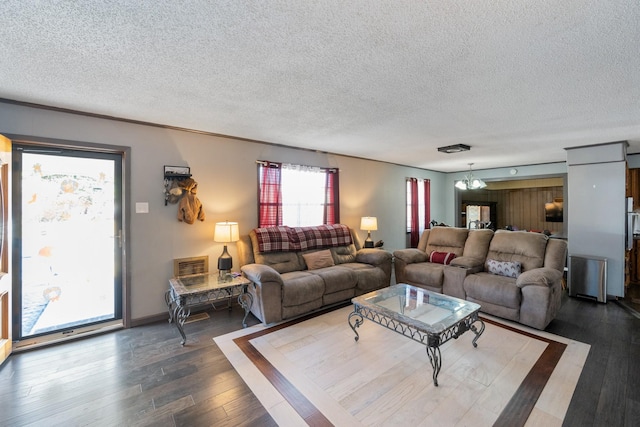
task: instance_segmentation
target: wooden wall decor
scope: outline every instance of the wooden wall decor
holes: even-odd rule
[[[639,269],[640,265],[640,258],[639,241],[634,239],[633,247],[627,255],[627,260],[625,287],[632,285],[636,286],[640,285],[640,273]],[[634,210],[640,206],[640,169],[627,169],[626,192],[626,197],[633,197],[634,203]]]
[[[2,164],[0,172],[0,213],[1,217],[0,221],[0,272],[7,273],[9,270],[8,251],[9,253],[8,238],[8,196],[9,186],[8,173],[9,169],[8,164]]]

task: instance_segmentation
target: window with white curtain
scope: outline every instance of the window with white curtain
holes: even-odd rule
[[[406,219],[406,230],[410,237],[410,247],[417,247],[419,239],[426,227],[429,227],[430,219],[430,181],[427,179],[407,178],[406,183],[406,198],[407,202],[406,209],[407,214]]]
[[[420,178],[417,182],[418,188],[418,218],[425,218],[426,209],[425,198],[425,190],[424,188],[426,180],[420,180]],[[410,182],[408,179],[406,185],[407,201],[407,205],[406,209],[407,215],[406,228],[407,226],[407,232],[411,232],[411,206],[413,202],[411,194]],[[419,230],[419,234],[421,235],[425,228],[425,224],[424,220],[419,222],[420,227]]]
[[[339,177],[339,169],[287,164],[262,160],[258,160],[258,227],[270,227],[283,225],[290,226],[314,226],[324,224],[340,224]]]
[[[324,217],[326,178],[326,171],[320,168],[300,165],[283,164],[281,173],[282,207],[283,224],[289,226],[315,226],[323,223]]]

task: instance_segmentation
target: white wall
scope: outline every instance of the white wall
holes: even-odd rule
[[[626,173],[626,146],[622,142],[588,147],[579,147],[568,151],[569,172],[568,177],[568,191],[571,202],[568,219],[568,247],[569,255],[583,255],[607,258],[607,295],[624,297],[626,205],[625,191]]]
[[[372,161],[207,135],[15,105],[0,102],[0,134],[9,134],[131,147],[130,214],[130,262],[131,316],[134,320],[156,315],[166,310],[163,296],[171,276],[174,258],[208,255],[213,270],[223,245],[213,242],[214,222],[227,220],[239,222],[241,233],[246,234],[257,225],[257,169],[255,161],[259,159],[340,168],[341,222],[357,229],[361,216],[377,216],[379,230],[371,233],[374,240],[385,240],[385,249],[391,251],[405,247],[405,177],[431,178],[432,217],[438,219],[453,215],[452,207],[448,208],[448,178],[442,173]],[[177,221],[177,205],[164,206],[163,185],[163,165],[189,166],[194,179],[198,182],[198,196],[206,210],[206,222],[189,225]],[[135,214],[135,202],[149,202],[149,214]],[[237,266],[236,247],[232,244],[228,248]],[[360,231],[363,238],[367,232]]]

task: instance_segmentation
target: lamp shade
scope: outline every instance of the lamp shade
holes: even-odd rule
[[[467,189],[467,185],[465,181],[464,180],[460,180],[455,183],[455,187],[461,190],[465,190]]]
[[[360,229],[368,231],[377,230],[377,218],[375,217],[363,217],[362,216],[361,221]]]
[[[470,190],[481,189],[487,187],[487,185],[482,179],[474,177],[472,171],[472,167],[473,163],[469,163],[470,168],[469,172],[463,179],[456,182],[455,187],[461,190],[465,190],[472,189]]]
[[[223,243],[234,242],[239,241],[239,228],[237,222],[219,222],[215,224],[214,241]]]

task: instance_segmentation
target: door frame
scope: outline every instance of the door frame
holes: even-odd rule
[[[11,257],[9,241],[12,232],[11,227],[11,209],[9,208],[11,204],[11,176],[10,169],[11,165],[12,141],[8,138],[0,134],[0,166],[2,166],[1,187],[0,189],[3,193],[0,197],[2,197],[2,220],[2,230],[0,231],[2,250],[0,266],[0,366],[6,360],[13,351],[12,330],[12,309],[11,302],[12,292],[11,269]],[[7,168],[3,167],[6,161]]]
[[[131,147],[105,144],[21,135],[5,134],[14,144],[43,146],[55,149],[65,149],[101,153],[119,154],[122,159],[122,176],[121,211],[122,227],[121,243],[122,286],[121,293],[122,321],[118,320],[116,324],[109,322],[84,328],[77,328],[74,334],[39,340],[30,339],[20,343],[14,342],[13,351],[19,350],[66,340],[93,333],[98,333],[113,329],[131,327],[130,286],[130,243],[128,237],[130,233],[130,205]],[[14,259],[19,248],[16,236],[16,230],[12,229],[13,236],[12,240],[11,253]]]

